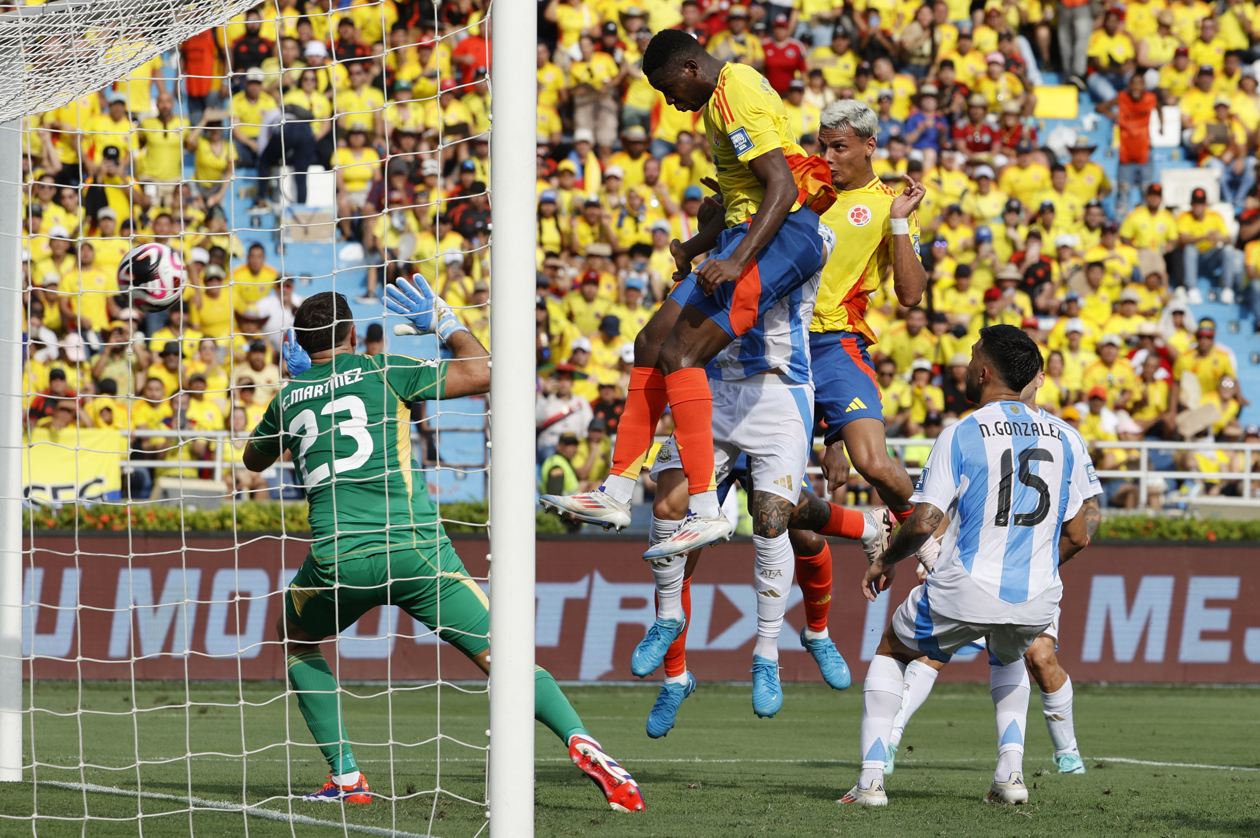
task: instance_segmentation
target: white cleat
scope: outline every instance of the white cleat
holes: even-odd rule
[[[1013,772],[1008,781],[999,783],[995,780],[983,801],[987,803],[1022,804],[1028,802],[1029,798],[1028,791],[1021,772]]]
[[[888,547],[896,522],[890,509],[886,507],[879,507],[869,512],[862,513],[866,519],[875,529],[875,534],[870,540],[864,539],[861,542],[862,549],[871,563],[883,553]]]
[[[601,489],[569,496],[553,495],[541,495],[540,502],[544,509],[554,511],[562,517],[567,516],[575,520],[602,526],[606,529],[615,528],[619,530],[629,526],[631,522],[630,504],[617,501]]]
[[[876,783],[867,789],[862,789],[856,785],[841,798],[837,802],[841,804],[867,806],[877,806],[881,807],[889,805],[887,796],[882,783]]]
[[[655,545],[644,553],[643,558],[649,561],[675,556],[721,541],[727,541],[733,533],[733,527],[727,518],[723,516],[712,519],[701,518],[689,512],[682,524],[671,537]]]

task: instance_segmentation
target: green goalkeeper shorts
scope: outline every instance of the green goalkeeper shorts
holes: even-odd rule
[[[488,649],[488,600],[476,582],[470,578],[450,542],[443,538],[439,550],[440,568],[429,553],[412,547],[393,547],[387,552],[367,552],[336,560],[315,561],[309,555],[285,592],[285,617],[312,637],[326,638],[342,632],[376,606],[397,606],[438,634],[440,638],[472,657]]]

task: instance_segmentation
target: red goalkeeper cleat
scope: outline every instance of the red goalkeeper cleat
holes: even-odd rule
[[[569,748],[570,758],[605,794],[611,809],[621,812],[643,811],[645,807],[641,793],[633,777],[604,751],[596,741],[587,736],[576,734],[570,738]]]
[[[320,791],[303,796],[303,800],[310,802],[323,802],[334,803],[342,801],[353,804],[369,804],[371,800],[370,789],[364,775],[360,773],[359,779],[352,785],[339,786],[333,782],[331,774],[327,777],[324,785]]]

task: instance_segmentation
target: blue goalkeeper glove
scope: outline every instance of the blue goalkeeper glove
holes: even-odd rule
[[[297,377],[311,368],[312,362],[308,353],[297,341],[295,332],[291,327],[285,334],[282,346],[282,355],[289,372],[290,377]]]
[[[396,335],[417,334],[436,334],[444,344],[456,331],[468,331],[467,327],[457,318],[450,306],[434,293],[424,278],[416,273],[411,282],[400,278],[395,285],[386,286],[385,307],[391,313],[405,317],[410,323],[395,326],[394,331]]]

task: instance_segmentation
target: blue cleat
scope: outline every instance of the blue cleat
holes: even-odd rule
[[[826,683],[834,689],[839,690],[846,690],[851,684],[851,675],[847,664],[830,638],[818,639],[806,639],[804,627],[800,634],[800,640],[802,644],[815,660]]]
[[[667,683],[663,684],[657,699],[647,718],[646,730],[649,738],[658,739],[664,737],[675,725],[676,717],[682,702],[695,691],[697,683],[693,675],[687,671],[687,683]]]
[[[679,620],[657,618],[646,634],[644,638],[636,647],[632,656],[631,671],[636,677],[643,678],[653,673],[662,663],[670,645],[680,636],[686,625],[685,617]]]
[[[895,770],[895,760],[898,749],[898,745],[890,745],[887,750],[885,762],[884,775],[889,776],[893,774]]]
[[[753,683],[752,701],[754,712],[760,718],[771,718],[782,708],[783,696],[780,682],[778,661],[772,661],[754,654],[752,667]]]
[[[1082,759],[1078,754],[1066,753],[1053,758],[1059,774],[1086,774],[1086,769]]]

